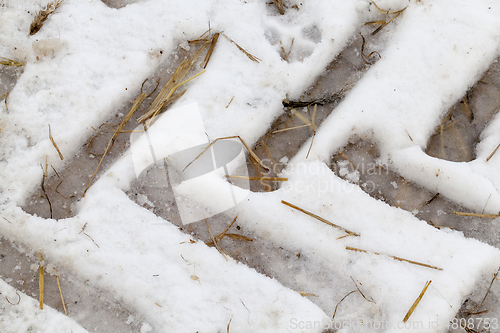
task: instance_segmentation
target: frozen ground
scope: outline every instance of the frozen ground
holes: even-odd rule
[[[27,34],[34,15],[45,3],[3,1],[0,10],[1,33],[0,56],[27,63],[20,68],[2,66],[0,93],[10,92],[0,107],[1,150],[0,201],[2,211],[0,221],[0,330],[7,332],[92,332],[446,332],[499,332],[500,288],[494,277],[500,265],[499,213],[500,203],[499,154],[490,155],[500,143],[500,82],[498,64],[500,37],[500,8],[495,1],[381,0],[375,3],[384,10],[406,10],[378,32],[365,22],[391,19],[398,13],[381,13],[371,1],[286,1],[282,16],[274,4],[263,1],[199,1],[195,2],[66,0],[32,37]],[[240,204],[206,219],[214,235],[219,234],[237,217],[227,236],[218,243],[230,255],[225,257],[214,247],[205,245],[211,240],[205,221],[182,224],[178,192],[197,212],[218,211],[224,196],[210,191],[229,186],[223,178],[209,176],[194,188],[170,186],[159,163],[137,178],[137,148],[145,133],[120,134],[84,199],[82,194],[112,133],[96,131],[102,123],[119,124],[142,89],[150,93],[159,81],[159,89],[143,103],[125,129],[131,130],[185,56],[191,56],[200,46],[187,43],[206,32],[210,21],[211,33],[222,32],[260,60],[255,63],[221,34],[204,73],[183,87],[187,89],[151,128],[163,123],[161,148],[165,156],[220,137],[239,135],[271,170],[266,170],[247,157],[249,176],[287,177],[287,182],[250,181],[250,192]],[[45,308],[37,309],[39,265],[45,266]],[[204,132],[198,130],[196,119],[177,110],[196,102]],[[283,203],[288,202],[321,217],[338,226],[327,225]],[[65,316],[55,276],[59,278],[69,318]],[[457,216],[454,211],[489,214],[489,217]],[[204,53],[187,77],[202,71]],[[314,126],[275,132],[303,124],[314,116]],[[49,137],[49,126],[64,159],[60,158]],[[410,316],[409,311],[426,284],[425,293]],[[313,100],[308,108],[290,104]]]

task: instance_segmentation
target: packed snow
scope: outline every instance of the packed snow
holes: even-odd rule
[[[43,255],[60,272],[89,283],[120,301],[141,323],[141,332],[321,332],[329,327],[339,332],[445,332],[467,296],[491,279],[500,266],[500,250],[447,228],[437,229],[407,212],[373,199],[358,186],[337,177],[327,165],[333,153],[347,144],[351,136],[368,137],[381,148],[380,162],[426,189],[433,190],[474,213],[500,213],[500,152],[486,162],[486,158],[500,142],[500,115],[496,115],[481,135],[475,161],[459,163],[432,158],[422,150],[449,107],[463,96],[499,56],[500,34],[500,6],[494,0],[376,0],[380,8],[405,11],[379,33],[370,45],[381,55],[317,130],[310,152],[310,140],[294,155],[280,160],[286,167],[280,176],[289,178],[276,192],[247,194],[239,204],[224,212],[253,235],[276,247],[307,258],[302,267],[276,266],[280,275],[289,275],[301,289],[296,290],[220,253],[130,199],[127,193],[149,162],[138,167],[134,151],[148,133],[134,133],[138,140],[92,184],[85,196],[74,205],[75,216],[59,220],[42,218],[21,209],[43,179],[43,167],[47,160],[49,173],[66,168],[99,126],[140,93],[141,84],[180,52],[195,47],[186,41],[198,39],[205,31],[222,32],[261,61],[251,61],[231,40],[220,37],[204,73],[187,84],[187,91],[157,120],[168,119],[161,140],[170,153],[221,137],[239,136],[252,147],[283,111],[283,99],[298,99],[359,32],[364,23],[385,18],[369,0],[288,0],[284,16],[272,4],[262,0],[188,2],[157,0],[115,2],[115,9],[98,0],[67,0],[50,16],[36,35],[27,35],[34,15],[45,3],[29,0],[21,2],[3,1],[0,11],[0,56],[25,63],[18,77],[1,77],[9,96],[0,105],[0,178],[0,236]],[[86,332],[85,323],[47,307],[40,311],[36,298],[16,291],[0,279],[0,330],[7,332]],[[191,206],[203,211],[220,211],[222,196],[213,195],[213,190],[228,186],[226,178],[206,177],[203,188],[180,188]],[[175,112],[192,104],[198,108],[203,130]],[[283,203],[300,206],[342,228],[329,226]],[[407,322],[402,321],[427,283],[428,288]],[[54,140],[65,158],[61,160],[48,135],[48,123]],[[281,57],[281,45],[291,49],[288,62]],[[357,292],[335,307],[352,289]],[[81,194],[86,184],[73,184]],[[146,196],[138,201],[153,205]],[[307,273],[324,279],[308,279]],[[107,313],[95,313],[105,321]]]

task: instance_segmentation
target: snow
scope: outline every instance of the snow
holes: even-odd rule
[[[37,35],[27,36],[33,12],[43,4],[33,0],[0,7],[1,36],[0,56],[27,62],[5,103],[0,103],[0,168],[0,235],[27,248],[27,252],[42,251],[47,262],[66,274],[106,291],[133,313],[125,321],[141,321],[140,332],[219,332],[229,327],[233,332],[320,332],[327,326],[342,329],[338,332],[371,332],[381,323],[385,332],[444,332],[468,295],[500,268],[500,250],[451,230],[433,228],[410,213],[373,199],[356,185],[338,178],[327,166],[332,155],[354,135],[370,137],[381,149],[380,161],[407,179],[475,212],[500,213],[499,155],[484,161],[500,142],[498,113],[482,133],[474,161],[457,163],[430,157],[422,150],[449,107],[463,96],[500,54],[500,6],[493,0],[417,1],[381,0],[376,3],[382,8],[400,9],[408,6],[403,15],[387,26],[373,45],[381,55],[318,129],[308,159],[309,141],[294,155],[280,160],[288,165],[280,176],[289,178],[279,190],[269,193],[241,193],[240,203],[225,213],[265,242],[305,258],[298,267],[290,261],[276,262],[276,271],[294,283],[273,279],[222,254],[131,200],[126,194],[142,171],[155,161],[144,147],[150,146],[144,133],[133,133],[130,148],[100,176],[74,208],[77,216],[56,220],[30,215],[21,209],[42,179],[42,166],[46,162],[57,170],[66,168],[98,126],[139,94],[142,82],[177,56],[176,47],[192,48],[186,41],[198,38],[210,26],[214,32],[222,32],[261,61],[253,62],[222,34],[204,73],[188,84],[186,93],[151,128],[156,147],[164,148],[158,158],[222,137],[238,135],[252,147],[283,111],[282,99],[298,99],[352,39],[364,22],[381,18],[370,1],[288,1],[284,17],[264,1],[218,1],[176,2],[164,0],[128,1],[118,10],[96,0],[68,0],[51,15]],[[9,303],[17,294],[4,280],[0,280],[0,330],[8,332],[41,331],[84,331],[83,325],[48,307],[38,311],[37,301],[21,292],[18,306]],[[199,213],[224,211],[227,203],[223,195],[206,194],[229,186],[217,173],[204,177],[203,185],[185,183],[177,189]],[[282,203],[283,199],[360,235],[344,237],[345,231],[324,224]],[[402,320],[428,280],[432,283],[405,327]],[[349,296],[331,321],[334,308],[355,285],[361,293]],[[48,125],[65,159],[61,161],[48,136]],[[413,260],[442,270],[397,260],[392,256]],[[281,58],[281,46],[291,51],[288,63]],[[297,291],[319,294],[318,300],[301,296]],[[341,169],[355,183],[360,174]],[[155,206],[146,196],[138,196],[139,203]],[[197,104],[201,121],[190,111]]]
[[[85,333],[89,331],[84,329],[73,320],[45,305],[43,310],[40,310],[38,302],[26,295],[17,291],[2,280],[0,280],[0,308],[2,312],[0,319],[0,326],[3,332],[9,333],[20,332],[66,332],[71,331],[77,333]]]

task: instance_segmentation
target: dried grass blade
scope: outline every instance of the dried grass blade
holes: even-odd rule
[[[313,126],[310,120],[302,114],[294,109],[292,109],[292,114],[296,116],[298,118],[305,124],[313,128]]]
[[[251,60],[255,62],[259,63],[261,59],[258,58],[254,56],[247,51],[243,48],[240,46],[230,38],[226,35],[222,33],[222,34],[227,40],[236,45],[237,48],[242,52]]]
[[[261,166],[267,170],[270,168],[266,166],[250,148],[243,139],[239,136],[228,136],[230,137],[226,137],[218,138],[210,143],[206,148],[189,163],[184,167],[183,172],[194,162],[204,153],[214,144],[219,140],[232,139],[236,139],[237,137],[240,141],[245,147],[249,153]]]
[[[360,235],[356,233],[337,225],[332,223],[329,221],[317,215],[303,209],[286,201],[282,200],[281,199],[281,203],[286,205],[301,212],[318,220],[326,224],[334,227],[340,229],[345,232],[353,235],[358,236]]]
[[[350,292],[342,298],[336,306],[334,312],[332,316],[332,320],[334,319],[337,311],[338,306],[342,303],[343,300],[353,293],[357,291],[358,290],[354,290]]]
[[[162,89],[158,95],[152,103],[145,114],[137,120],[140,124],[141,123],[148,119],[156,116],[161,110],[167,101],[172,95],[177,87],[179,86],[177,83],[182,81],[192,67],[195,62],[199,57],[205,48],[209,44],[206,41],[195,54],[190,58],[183,61],[177,68],[172,76]]]
[[[8,58],[2,57],[0,57],[0,63],[1,65],[17,67],[21,67],[27,64],[25,63],[27,62],[18,62]]]
[[[442,268],[441,268],[427,264],[399,257],[390,255],[385,255],[386,256],[387,256],[396,260],[406,262],[412,264],[421,266],[438,270],[442,270]],[[348,250],[366,253],[371,253],[377,255],[384,255],[384,254],[379,253],[360,249],[348,246],[346,246],[347,251]]]
[[[215,33],[211,41],[211,43],[204,60],[205,64],[204,67],[205,69],[210,59],[215,46],[218,40],[220,34],[219,33]]]
[[[42,170],[42,176],[41,187],[42,191],[44,194],[45,198],[46,198],[49,205],[50,218],[53,218],[53,212],[51,202],[49,197],[46,191],[45,186],[45,180],[48,176],[47,170],[48,168],[47,159],[45,162],[45,170],[41,164]]]
[[[400,10],[392,11],[382,9],[372,0],[370,0],[379,12],[385,14],[398,14],[404,11],[407,7],[404,8]]]
[[[288,181],[288,178],[280,177],[266,177],[268,176],[258,177],[241,176],[231,175],[225,175],[226,178],[237,179],[253,180],[258,181]]]
[[[315,132],[312,137],[310,146],[307,153],[306,158],[307,160],[308,158],[308,157],[312,148],[312,147],[316,133],[317,132]]]
[[[82,199],[86,193],[89,188],[91,183],[95,177],[106,155],[111,149],[117,137],[121,132],[127,123],[143,101],[147,97],[146,93],[143,92],[137,97],[132,106],[130,110],[115,131],[106,148],[104,153],[101,158],[93,174],[82,195]]]
[[[426,284],[420,294],[411,307],[405,316],[403,320],[404,323],[406,323],[423,297],[427,289],[432,281],[430,280],[426,282]]]
[[[253,241],[253,239],[249,237],[238,234],[231,233],[227,233],[226,232],[225,237],[230,237],[228,238],[235,239],[245,241]]]
[[[390,12],[396,14],[392,19],[386,22],[380,26],[375,30],[371,33],[372,36],[379,32],[382,29],[387,25],[390,23],[400,15],[404,12],[403,11],[408,7],[405,7],[404,9],[394,12]]]
[[[223,256],[226,260],[227,262],[228,260],[226,255],[228,253],[220,247],[217,241],[214,237],[210,227],[208,223],[207,219],[205,219],[205,223],[206,223],[209,234],[212,240],[213,244],[217,249]]]
[[[39,258],[39,307],[42,311],[43,310],[43,306],[44,288],[44,262],[43,256],[41,251],[38,252]]]
[[[479,217],[492,218],[496,218],[500,217],[500,214],[489,214],[473,213],[459,212],[453,211],[454,214],[460,216],[468,216]]]
[[[386,23],[386,20],[377,20],[373,21],[365,22],[364,25],[381,25]]]
[[[384,14],[388,14],[389,12],[386,10],[384,10],[379,7],[378,6],[373,0],[370,0],[379,12]]]
[[[9,93],[10,92],[6,92],[2,97],[4,97],[4,101],[7,113],[9,111],[8,107],[7,100]]]
[[[163,103],[160,108],[156,109],[152,114],[147,124],[149,125],[161,111],[162,108],[170,104],[175,100],[184,94],[186,90],[176,96],[172,96],[176,89],[185,84],[189,82],[199,76],[205,72],[205,70],[202,70],[202,71],[198,73],[192,77],[174,86],[171,91],[167,96],[166,100]],[[146,116],[146,114],[137,120],[141,122],[140,120],[145,121],[141,119]]]
[[[56,275],[56,280],[58,287],[62,303],[65,315],[68,315],[64,300],[60,284],[59,277],[60,276]]]
[[[237,215],[224,231],[217,236],[218,237],[220,236],[221,239],[231,227],[236,221],[237,219]]]
[[[65,0],[55,0],[45,6],[45,9],[40,10],[36,15],[33,21],[30,26],[30,31],[29,35],[33,35],[37,33],[42,27],[44,22],[47,20],[48,16],[54,12],[58,7],[60,7]]]
[[[471,315],[475,313],[484,303],[489,293],[494,282],[497,278],[498,275],[500,271],[500,267],[494,275],[489,286],[485,295],[481,303],[475,308],[471,311],[470,310],[469,315]]]
[[[54,147],[58,153],[59,156],[61,160],[64,160],[63,154],[62,154],[57,145],[55,141],[52,136],[51,132],[51,128],[49,123],[48,125],[49,129],[49,138]]]
[[[285,13],[283,2],[283,0],[273,0],[273,2],[277,8],[280,14],[280,15],[284,15]]]
[[[314,133],[315,131],[315,134],[317,129],[315,123],[315,119],[317,111],[317,104],[315,104],[314,107],[311,119],[311,123]]]
[[[304,124],[306,125],[294,126],[296,127],[287,128],[279,130],[274,131],[272,132],[273,134],[287,131],[300,128],[306,127],[310,127],[310,125]]]
[[[295,291],[298,293],[302,296],[306,296],[319,297],[319,296],[314,294],[301,291]]]
[[[368,299],[359,288],[357,283],[356,282],[352,277],[352,276],[350,277],[353,282],[354,283],[357,290],[366,301],[373,303],[375,303],[375,302],[372,297],[371,298],[370,296],[371,300]]]
[[[490,155],[486,158],[486,162],[488,162],[490,160],[500,147],[500,144],[499,144]]]
[[[371,65],[372,63],[367,60],[373,55],[376,54],[381,58],[380,54],[376,51],[373,51],[367,55],[366,56],[364,52],[365,44],[365,39],[363,35],[361,34],[360,34],[362,38],[362,43],[361,50],[360,54],[365,64]],[[379,29],[381,29],[382,26],[378,28]]]

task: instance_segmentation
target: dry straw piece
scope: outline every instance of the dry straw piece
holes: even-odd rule
[[[172,76],[161,90],[144,115],[138,118],[137,122],[142,123],[148,120],[148,126],[154,118],[161,112],[162,108],[172,102],[172,96],[176,90],[176,89],[203,73],[203,71],[191,78],[183,82],[183,80],[203,51],[210,42],[205,42],[196,53],[190,58],[185,59],[177,68]]]
[[[240,141],[245,147],[249,153],[264,169],[269,170],[269,169],[258,157],[245,142],[240,136],[228,136],[230,137],[226,137],[218,138],[213,141],[198,155],[189,163],[186,166],[182,171],[184,172],[190,165],[194,162],[204,153],[214,144],[219,140],[236,139],[236,138],[240,140]]]
[[[48,171],[47,173],[48,166],[47,159],[45,162],[45,168],[41,165],[40,165],[42,169],[42,175],[41,188],[44,195],[49,205],[50,218],[53,218],[53,212],[51,202],[49,197],[46,191],[45,186],[45,180],[48,176]]]
[[[332,320],[334,320],[337,310],[338,306],[350,295],[359,290],[359,288],[356,289],[358,290],[354,290],[345,295],[337,304],[335,308],[334,312],[332,316]]]
[[[277,8],[280,14],[283,15],[285,14],[284,6],[283,1],[284,0],[273,0],[273,2]]]
[[[19,293],[18,293],[16,289],[16,295],[18,296],[18,300],[17,303],[15,303],[11,302],[7,296],[5,296],[6,299],[9,304],[14,305],[19,305],[20,301],[21,301],[21,297]]]
[[[4,101],[7,113],[9,111],[8,107],[7,100],[9,93],[10,92],[6,92],[5,94],[0,97],[3,97],[4,99]]]
[[[295,291],[298,293],[302,296],[309,296],[314,297],[318,297],[320,296],[310,293],[309,293],[302,291]]]
[[[483,299],[479,305],[468,313],[468,315],[474,315],[482,313],[484,311],[478,312],[476,312],[484,303],[488,295],[495,280],[497,280],[497,277],[500,272],[500,267],[494,275],[489,286],[485,295]]]
[[[486,163],[487,162],[490,160],[500,147],[500,143],[493,151],[486,159]]]
[[[59,7],[60,7],[65,0],[54,0],[37,13],[33,21],[30,26],[30,31],[29,35],[33,35],[37,33],[42,27],[44,22],[46,21],[50,14],[51,14]]]
[[[219,242],[225,237],[229,237],[229,238],[241,240],[246,241],[253,241],[253,239],[242,235],[231,233],[227,233],[227,232],[235,222],[237,218],[238,217],[235,217],[228,227],[222,232],[213,238],[211,242],[206,243],[207,246],[211,246],[214,245]]]
[[[39,308],[43,310],[44,286],[44,265],[43,260],[44,262],[43,256],[41,251],[38,252],[39,260]]]
[[[136,99],[133,104],[130,110],[119,125],[115,131],[106,148],[104,153],[101,158],[89,182],[82,195],[82,199],[84,197],[91,183],[95,177],[99,168],[103,161],[106,154],[110,151],[113,146],[116,139],[120,133],[122,133],[125,126],[138,108],[147,96],[142,90],[144,83],[148,80],[145,80],[142,85],[140,95]]]
[[[63,296],[61,288],[59,279],[59,275],[56,275],[56,280],[58,287],[59,292],[60,294],[61,300],[63,307],[65,315],[68,315],[66,307]],[[57,273],[59,271],[54,267],[54,269]]]
[[[267,176],[259,177],[239,176],[228,175],[224,176],[227,178],[234,179],[256,180],[257,181],[274,181],[281,182],[288,181],[288,178],[278,177],[265,177]]]
[[[315,124],[315,120],[317,109],[317,104],[314,104],[314,107],[312,115],[311,120],[310,120],[299,112],[292,108],[292,114],[296,116],[305,124],[303,125],[297,126],[289,128],[287,128],[271,132],[273,133],[273,134],[286,131],[300,128],[305,127],[310,127],[313,131],[313,135],[312,137],[310,146],[307,153],[306,158],[307,159],[311,150],[314,140],[314,136],[315,138],[317,128]]]
[[[49,126],[49,138],[54,147],[58,153],[61,160],[64,160],[63,154],[62,154],[57,145],[55,141],[52,136],[51,132],[51,128],[49,123],[48,128]]]
[[[334,227],[340,229],[350,235],[356,236],[360,236],[360,235],[356,233],[337,225],[332,223],[329,221],[317,215],[303,209],[286,201],[282,200],[281,199],[281,203],[286,205],[301,212],[318,220],[326,224]]]
[[[368,55],[365,55],[364,51],[366,42],[364,37],[360,32],[360,34],[362,38],[362,43],[361,50],[360,54],[362,59],[363,59],[364,63],[368,65],[371,65],[375,62],[371,62],[367,60],[371,57],[371,56],[375,54],[379,56],[379,60],[381,57],[381,56],[379,52],[375,51],[370,52]]]
[[[372,297],[370,297],[371,299],[370,301],[362,292],[359,288],[357,283],[356,282],[352,277],[352,276],[350,277],[353,282],[354,283],[357,290],[366,301],[373,303],[375,303],[375,302]]]
[[[25,65],[27,63],[25,62],[18,62],[8,58],[2,57],[0,57],[0,65],[10,66],[15,67],[21,67]]]
[[[466,216],[479,217],[492,218],[496,218],[500,217],[500,214],[491,214],[473,213],[459,212],[453,211],[454,214],[460,216]]]
[[[390,257],[396,260],[405,262],[421,266],[438,270],[442,270],[442,268],[441,268],[427,264],[418,262],[416,261],[410,260],[395,256],[389,255],[385,255],[386,256]],[[345,246],[347,250],[360,252],[367,253],[371,253],[377,255],[383,255],[385,254],[382,254],[377,252],[373,252],[356,248],[348,246]]]
[[[205,221],[211,240],[212,238],[212,243],[216,248],[223,256],[226,260],[227,261],[228,261],[227,256],[229,256],[229,253],[219,246],[217,239],[214,237],[210,227],[206,218]],[[234,224],[234,221],[233,222]]]
[[[395,19],[402,14],[407,7],[404,8],[400,10],[394,11],[386,10],[382,9],[372,0],[370,0],[379,12],[385,14],[386,16],[385,20],[378,20],[364,23],[366,24],[364,25],[379,25],[379,27],[370,34],[374,35]],[[395,15],[391,18],[390,19],[390,15]]]
[[[228,41],[232,43],[243,53],[251,60],[257,63],[258,63],[262,60],[254,56],[247,51],[239,45],[226,35],[223,33],[221,33]]]
[[[432,281],[430,280],[428,281],[427,281],[423,289],[420,294],[415,301],[405,316],[403,320],[404,323],[406,323],[423,297],[427,289]]]

